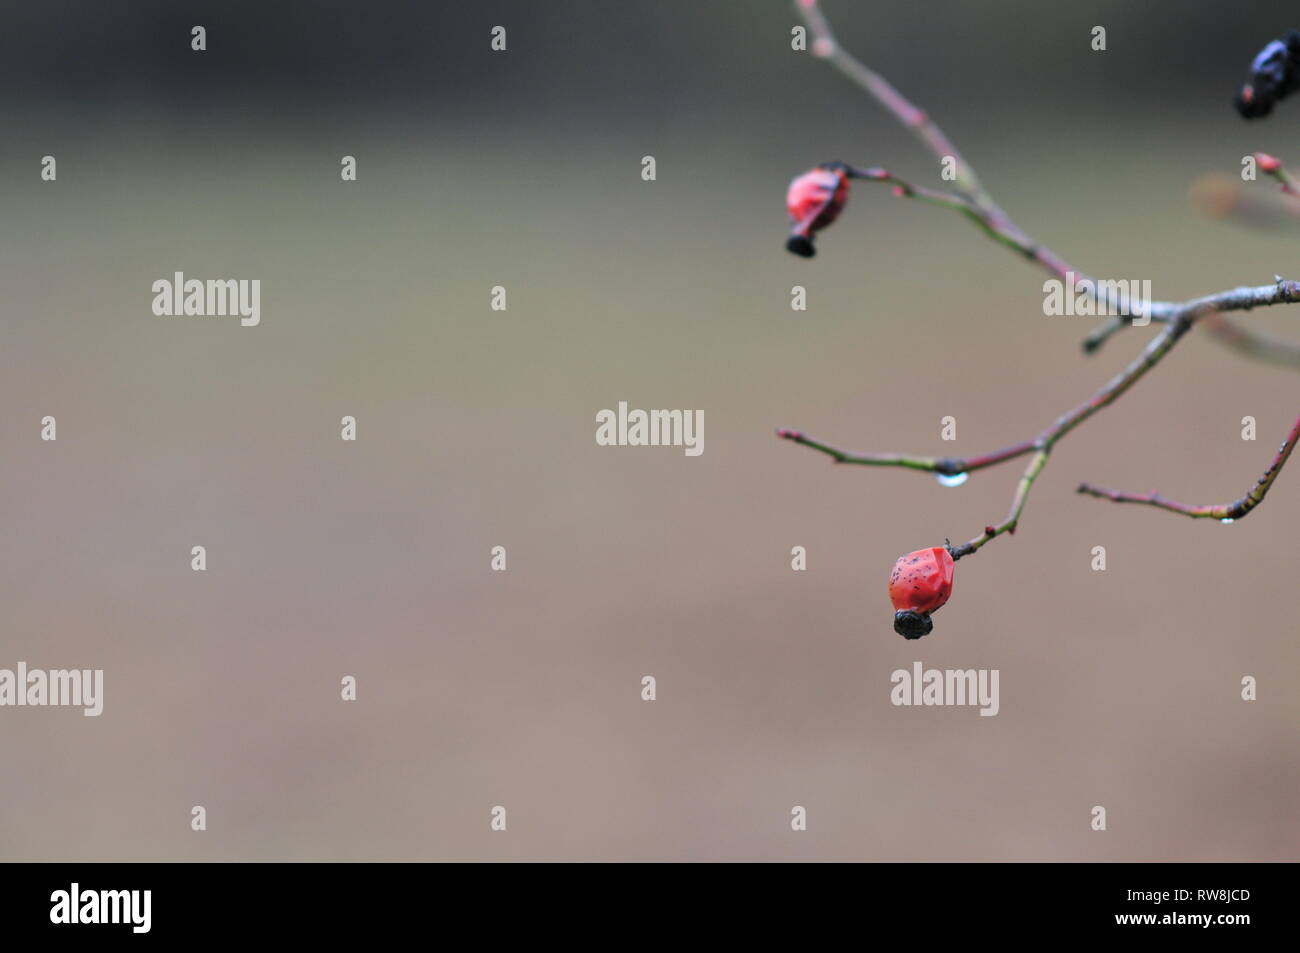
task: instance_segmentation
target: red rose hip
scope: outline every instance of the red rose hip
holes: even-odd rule
[[[929,633],[933,626],[929,615],[944,605],[951,595],[954,576],[954,561],[946,548],[934,547],[913,552],[899,558],[891,573],[889,587],[891,601],[896,611],[894,625],[895,631],[907,639],[917,639]]]
[[[816,253],[812,240],[813,233],[829,225],[839,216],[847,201],[849,189],[848,173],[836,164],[828,164],[810,170],[792,181],[787,194],[787,210],[794,224],[786,246],[788,250],[803,257],[811,257]]]

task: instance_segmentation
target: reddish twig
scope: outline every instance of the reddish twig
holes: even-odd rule
[[[1194,518],[1214,518],[1226,522],[1232,522],[1245,516],[1261,503],[1288,459],[1300,435],[1300,419],[1299,417],[1269,467],[1248,493],[1230,503],[1203,505],[1188,505],[1164,498],[1155,492],[1148,494],[1136,494],[1112,490],[1086,483],[1079,485],[1077,492],[1122,503],[1136,503],[1148,505]]]
[[[1030,440],[981,456],[966,458],[938,457],[923,457],[900,454],[858,453],[843,451],[817,441],[798,431],[778,428],[777,436],[817,450],[828,455],[837,463],[877,466],[893,466],[936,473],[940,475],[955,476],[985,468],[1025,454],[1035,449],[1034,441]]]
[[[852,178],[892,184],[897,197],[913,198],[963,214],[991,238],[1039,265],[1059,279],[1073,281],[1087,295],[1123,317],[1116,319],[1132,321],[1133,306],[1126,295],[1111,283],[1102,282],[1076,269],[1049,248],[1034,240],[1001,211],[990,213],[974,199],[962,194],[941,191],[917,185],[883,168],[860,169],[843,163],[837,163]],[[1156,322],[1167,322],[1174,306],[1167,302],[1151,302],[1149,316]],[[1142,314],[1148,313],[1144,304]]]

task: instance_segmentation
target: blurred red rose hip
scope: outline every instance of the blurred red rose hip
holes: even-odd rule
[[[847,201],[849,190],[848,174],[842,169],[820,166],[794,179],[790,184],[787,195],[787,210],[794,224],[786,246],[788,250],[803,257],[811,257],[816,253],[812,240],[813,233],[828,226],[839,216]]]

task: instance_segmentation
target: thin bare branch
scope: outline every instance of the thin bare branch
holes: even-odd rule
[[[941,475],[954,476],[982,469],[1028,453],[1036,448],[1033,439],[981,456],[965,458],[939,457],[923,457],[889,453],[872,454],[843,451],[815,440],[798,431],[779,429],[776,434],[782,438],[816,450],[830,456],[835,463],[875,466],[891,466],[937,473]]]
[[[1104,285],[1067,263],[1050,249],[1034,240],[1003,213],[990,214],[964,195],[940,191],[917,185],[883,168],[862,169],[840,163],[850,178],[875,181],[893,185],[893,192],[897,197],[913,198],[961,213],[994,240],[1012,249],[1027,259],[1038,264],[1059,279],[1081,283],[1089,296],[1105,305],[1107,309],[1122,314],[1130,312],[1133,308],[1125,295],[1107,285],[1102,294],[1097,293]],[[1172,306],[1167,303],[1155,302],[1151,311],[1152,321],[1165,322]]]
[[[954,560],[974,552],[995,537],[1015,531],[1029,492],[1056,442],[1088,418],[1115,400],[1160,361],[1191,326],[1192,318],[1185,318],[1166,324],[1134,361],[1082,404],[1061,416],[1034,438],[982,456],[966,459],[919,457],[897,454],[853,454],[810,439],[798,431],[778,430],[779,436],[829,455],[837,462],[884,466],[897,466],[949,475],[955,475],[994,465],[1034,451],[1034,458],[1017,488],[1010,515],[1000,525],[987,525],[983,534],[958,547],[949,547]]]
[[[1044,446],[1035,453],[1018,484],[1008,515],[1001,524],[986,526],[982,534],[959,546],[954,546],[949,542],[946,547],[954,561],[977,551],[994,538],[1005,533],[1014,534],[1032,486],[1046,464],[1050,451],[1050,447]]]
[[[1300,419],[1299,417],[1269,467],[1246,494],[1228,503],[1204,505],[1188,505],[1168,499],[1155,492],[1147,494],[1136,494],[1113,490],[1083,482],[1078,488],[1077,492],[1121,503],[1135,503],[1148,505],[1193,518],[1212,518],[1227,522],[1231,522],[1243,517],[1255,509],[1263,500],[1300,439]]]

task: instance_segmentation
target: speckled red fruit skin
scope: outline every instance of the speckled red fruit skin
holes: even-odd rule
[[[889,585],[890,598],[896,611],[910,610],[922,614],[930,613],[945,605],[951,594],[954,576],[954,562],[947,550],[941,546],[913,552],[899,558],[891,573]]]
[[[848,198],[849,186],[848,178],[843,172],[820,168],[816,168],[794,179],[790,184],[787,195],[787,209],[790,216],[804,234],[819,230],[832,223],[842,211]]]

